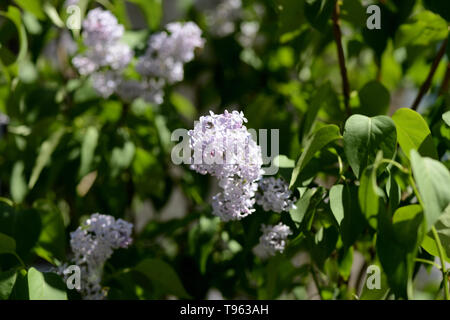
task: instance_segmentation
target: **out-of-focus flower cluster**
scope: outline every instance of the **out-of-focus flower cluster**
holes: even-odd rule
[[[131,236],[133,225],[121,219],[116,219],[112,216],[95,213],[91,215],[89,219],[70,234],[71,239],[70,242],[72,251],[74,255],[73,263],[80,267],[81,271],[81,293],[84,299],[93,300],[103,299],[106,293],[102,289],[100,282],[101,282],[104,263],[111,257],[114,249],[129,247],[132,241]]]
[[[83,23],[83,30],[82,34],[83,42],[87,49],[82,53],[75,56],[72,61],[80,74],[90,76],[94,88],[102,97],[107,98],[114,93],[118,94],[122,99],[128,102],[140,97],[149,102],[159,104],[163,103],[164,95],[163,89],[166,83],[172,84],[184,79],[184,64],[194,59],[194,49],[204,47],[204,40],[201,36],[201,31],[194,22],[180,23],[171,23],[166,26],[168,32],[164,31],[150,36],[146,53],[137,60],[136,71],[142,76],[142,80],[127,79],[122,75],[123,71],[130,63],[134,56],[132,49],[120,41],[124,33],[124,28],[110,12],[99,8],[89,11]]]
[[[78,72],[82,75],[92,75],[93,86],[99,94],[106,98],[112,94],[120,83],[119,71],[123,70],[130,62],[133,56],[131,48],[120,41],[124,32],[124,27],[118,23],[116,17],[109,12],[100,8],[96,8],[88,12],[86,19],[83,22],[83,29],[82,36],[83,42],[87,49],[81,54],[76,55],[72,61]]]
[[[257,189],[257,181],[262,177],[262,160],[261,149],[254,140],[244,124],[247,120],[242,112],[234,111],[230,113],[226,111],[222,114],[215,114],[211,111],[209,116],[202,116],[195,124],[194,129],[189,131],[191,149],[194,151],[192,169],[202,174],[210,174],[218,178],[222,191],[213,197],[212,205],[214,214],[220,217],[223,221],[238,220],[254,212],[253,206],[255,202],[255,193]]]
[[[256,196],[256,200],[257,204],[262,206],[265,211],[273,211],[279,213],[284,211],[288,211],[296,206],[294,204],[296,199],[292,197],[292,192],[289,188],[288,184],[281,178],[268,177],[263,179],[259,181],[259,190]]]
[[[281,253],[284,251],[286,244],[286,240],[292,233],[289,227],[280,222],[276,225],[272,226],[267,226],[263,224],[261,227],[262,234],[259,240],[259,244],[253,248],[253,253],[262,259],[265,259],[271,256],[274,256],[277,252]]]
[[[153,98],[155,103],[161,103],[163,96],[162,87],[166,82],[172,84],[183,80],[184,76],[184,64],[193,60],[195,48],[203,48],[205,40],[201,36],[202,32],[198,26],[192,22],[183,23],[169,23],[166,27],[169,33],[164,31],[151,36],[148,42],[148,47],[145,54],[139,58],[136,68],[137,72],[146,79],[148,88],[146,89],[153,89],[153,93],[147,98],[151,100]]]
[[[224,0],[214,9],[206,11],[206,21],[211,33],[217,36],[222,37],[229,35],[235,31],[235,25],[236,21],[240,19],[242,14],[242,0]]]

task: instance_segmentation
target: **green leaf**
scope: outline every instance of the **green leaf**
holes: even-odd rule
[[[65,128],[60,128],[52,134],[47,140],[43,142],[40,148],[39,153],[28,184],[29,189],[32,189],[37,181],[42,170],[50,161],[51,156],[65,132]]]
[[[322,127],[315,132],[306,140],[304,149],[301,155],[298,160],[296,165],[292,173],[290,184],[290,188],[294,185],[299,175],[304,168],[313,157],[314,155],[328,144],[332,142],[341,138],[340,134],[339,129],[336,125],[327,125]]]
[[[22,209],[17,210],[3,203],[0,203],[0,232],[14,239],[15,240],[16,252],[22,257],[26,257],[30,250],[36,243],[39,237],[41,227],[41,223],[39,215],[37,211],[32,209]]]
[[[395,42],[397,47],[406,46],[427,46],[431,45],[435,42],[445,39],[448,35],[448,31],[447,22],[440,16],[429,11],[421,11],[412,20],[411,22],[401,25],[395,37]]]
[[[378,151],[382,149],[384,158],[392,158],[395,154],[397,139],[396,131],[394,122],[388,116],[378,116],[370,118],[363,115],[353,115],[346,121],[343,135],[344,141],[344,151],[347,157],[349,163],[356,177],[360,177],[364,169],[374,161]]]
[[[365,278],[365,282],[363,286],[361,294],[359,298],[361,300],[384,300],[390,289],[387,280],[385,272],[382,272],[378,260],[376,263],[372,263],[372,265],[377,267],[380,268],[380,277],[381,275],[380,284],[380,289],[374,288],[369,289],[367,285],[367,277]],[[374,273],[370,273],[371,276]],[[369,276],[369,273],[366,275]]]
[[[300,199],[296,202],[295,207],[289,211],[292,220],[297,223],[301,223],[303,220],[307,212],[311,202],[312,197],[314,196],[317,190],[318,189],[307,189],[303,194],[300,192],[301,196]]]
[[[386,274],[389,285],[397,297],[406,298],[412,298],[413,291],[412,288],[412,277],[414,269],[414,260],[418,249],[417,244],[421,242],[423,234],[421,226],[423,219],[422,209],[420,205],[410,205],[397,209],[391,220],[389,212],[383,208],[381,208],[376,248],[381,263]]]
[[[61,278],[57,274],[53,273],[42,273],[34,268],[33,267],[28,270],[27,280],[28,278],[28,282],[29,300],[67,300],[67,295],[65,285]]]
[[[450,262],[450,204],[444,211],[444,212],[439,218],[435,225],[435,227],[441,243],[444,249],[445,259],[448,262]],[[421,246],[429,253],[434,256],[439,257],[439,251],[436,245],[432,232],[430,231],[424,238]]]
[[[284,35],[290,34],[294,33],[299,30],[302,24],[306,22],[304,14],[304,0],[293,1],[287,0],[275,0],[274,3],[278,16],[278,20],[280,37]]]
[[[131,2],[136,4],[140,7],[144,14],[147,22],[151,30],[157,30],[160,25],[160,24],[162,17],[163,12],[162,11],[162,1],[160,0],[128,0]]]
[[[306,238],[307,245],[312,258],[319,268],[323,271],[324,264],[326,260],[331,254],[335,249],[339,234],[337,228],[333,225],[327,228],[322,227],[317,231],[315,235]]]
[[[24,59],[19,65],[18,78],[24,83],[32,83],[36,81],[38,77],[38,72],[35,66],[32,62],[27,59]]]
[[[291,159],[284,155],[276,155],[273,161],[274,165],[278,167],[279,168],[294,168],[295,166],[295,161]]]
[[[335,2],[327,0],[307,0],[304,4],[305,15],[309,23],[315,28],[320,31],[325,31],[332,14]]]
[[[21,18],[21,14],[19,9],[13,6],[8,6],[8,12],[0,11],[0,16],[4,16],[4,17],[9,19],[13,22],[16,27],[18,31],[20,48],[15,61],[21,61],[25,58],[27,54],[28,46],[27,36],[25,28],[22,23]]]
[[[409,158],[411,149],[416,149],[421,155],[436,159],[438,158],[437,151],[432,139],[430,131],[426,122],[418,112],[407,108],[400,108],[391,116],[396,126],[397,131],[398,141],[406,156]]]
[[[359,92],[360,106],[357,112],[370,117],[373,116],[386,114],[388,110],[390,101],[390,96],[389,92],[384,85],[378,81],[373,81],[367,82]]]
[[[112,176],[116,176],[120,170],[126,169],[131,165],[136,149],[134,143],[130,141],[126,141],[122,148],[115,147],[112,152],[111,157],[111,167],[112,171],[111,172]]]
[[[369,167],[364,170],[362,175],[360,179],[360,186],[358,192],[358,198],[360,207],[367,220],[372,227],[376,229],[377,225],[377,216],[379,211],[380,205],[380,197],[384,197],[384,192],[378,187],[376,177],[376,168]]]
[[[11,189],[11,195],[13,200],[17,203],[21,203],[25,197],[28,191],[28,189],[24,175],[24,165],[23,161],[17,161],[14,165],[11,176],[11,183],[10,181]]]
[[[16,249],[16,243],[14,239],[2,233],[0,233],[0,254],[11,253],[15,253]]]
[[[331,209],[334,216],[339,225],[341,225],[341,223],[344,217],[344,202],[343,195],[344,185],[340,184],[336,185],[334,185],[330,190],[329,194],[330,204]]]
[[[327,81],[327,82],[320,86],[317,90],[312,98],[310,105],[302,119],[300,127],[300,137],[303,145],[306,140],[314,130],[316,120],[318,113],[322,110],[327,113],[330,118],[335,119],[340,119],[343,114],[340,109],[339,105],[339,101],[335,91],[333,89],[331,83]]]
[[[127,29],[124,33],[123,37],[121,38],[121,42],[127,44],[132,48],[144,49],[148,36],[148,31],[146,30],[135,30],[131,31]]]
[[[170,95],[170,101],[177,111],[188,120],[192,120],[196,117],[197,113],[197,111],[189,99],[178,93],[174,92]]]
[[[358,190],[356,186],[350,185],[343,185],[339,184],[332,187],[330,191],[330,207],[340,227],[342,240],[346,248],[350,247],[357,239],[366,226],[365,218],[361,211],[358,201]]]
[[[442,116],[442,118],[447,125],[448,126],[450,126],[450,111],[445,112]]]
[[[7,300],[10,296],[16,282],[17,274],[15,270],[8,270],[10,271],[0,272],[0,300]]]
[[[83,177],[90,172],[92,162],[93,162],[95,150],[98,143],[99,133],[96,127],[89,127],[86,131],[83,140],[81,148],[81,160],[79,172],[79,177]]]
[[[63,261],[65,257],[65,242],[66,240],[64,223],[62,215],[57,207],[49,201],[44,200],[40,200],[34,203],[34,206],[39,212],[41,220],[42,228],[37,244],[36,252],[43,258],[52,263],[54,263],[54,258],[56,258],[60,261]]]
[[[14,2],[23,9],[28,11],[35,15],[38,19],[43,20],[45,19],[45,15],[43,9],[42,10],[43,7],[41,1],[37,0],[14,0]]]
[[[167,293],[175,295],[180,298],[190,298],[190,296],[185,290],[176,272],[170,265],[163,261],[159,259],[145,259],[138,264],[134,269],[139,272],[145,276],[154,283],[154,285],[159,287]]]
[[[59,15],[59,14],[55,7],[48,2],[46,2],[43,7],[45,12],[50,19],[56,27],[63,28],[65,27],[65,23],[64,22]]]
[[[428,232],[437,221],[450,202],[450,174],[449,170],[440,162],[426,157],[422,157],[414,149],[410,151],[410,155],[412,170],[424,208],[424,214],[427,226],[426,231]]]

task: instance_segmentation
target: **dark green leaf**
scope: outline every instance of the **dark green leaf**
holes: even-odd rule
[[[91,167],[94,157],[95,150],[97,146],[99,135],[98,130],[94,127],[89,127],[86,131],[83,140],[81,148],[81,161],[79,173],[79,177],[84,177],[90,171]]]
[[[358,198],[360,207],[367,220],[372,227],[376,229],[377,223],[377,218],[378,212],[380,208],[380,198],[384,197],[384,192],[378,187],[376,177],[376,169],[372,168],[366,168],[363,172],[360,181],[360,186],[358,192]]]
[[[387,277],[389,285],[397,297],[404,298],[412,298],[413,293],[412,284],[412,278],[414,267],[414,259],[417,253],[417,243],[420,243],[423,235],[421,224],[423,220],[422,208],[418,205],[411,205],[409,206],[398,208],[391,220],[389,212],[382,207],[380,211],[378,234],[376,247],[379,258]]]
[[[144,275],[157,286],[164,290],[166,293],[173,294],[180,298],[190,298],[190,296],[185,290],[182,283],[174,269],[170,265],[163,261],[159,259],[145,259],[138,264],[134,269]]]
[[[14,239],[2,233],[0,233],[0,254],[9,253],[14,253],[16,249],[16,243]]]
[[[358,201],[358,190],[356,186],[348,185],[334,185],[330,191],[330,206],[333,213],[340,226],[342,240],[346,248],[350,247],[356,240],[366,226],[365,218],[361,211]]]
[[[388,111],[390,100],[390,96],[389,92],[380,82],[376,81],[371,81],[366,83],[363,88],[359,91],[360,107],[357,111],[362,114],[370,117],[378,115],[384,115]]]
[[[39,153],[28,184],[29,189],[32,189],[37,181],[41,172],[44,168],[49,162],[51,158],[51,156],[65,132],[65,128],[60,128],[53,133],[47,140],[43,142],[40,148]]]
[[[378,116],[371,118],[361,115],[352,115],[346,122],[343,136],[344,138],[344,150],[350,165],[355,175],[359,178],[364,170],[368,165],[372,164],[378,151],[383,150],[383,157],[389,159],[393,157],[396,149],[397,138],[395,126],[394,122],[387,116]]]
[[[313,157],[315,153],[319,151],[323,148],[328,144],[332,142],[341,138],[340,132],[338,127],[334,125],[327,125],[322,127],[312,134],[312,136],[308,138],[305,144],[304,150],[299,158],[291,176],[290,187],[294,185],[299,175],[304,168]]]

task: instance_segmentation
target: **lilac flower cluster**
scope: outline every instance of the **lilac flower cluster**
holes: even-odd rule
[[[201,36],[202,32],[198,26],[192,22],[183,23],[169,23],[166,27],[168,32],[164,31],[155,34],[150,37],[148,43],[148,47],[145,54],[139,58],[136,68],[137,72],[147,79],[147,89],[151,92],[146,98],[152,102],[158,103],[162,100],[163,94],[162,89],[165,83],[173,84],[184,79],[184,64],[193,60],[195,48],[203,48],[205,40]]]
[[[96,8],[88,12],[86,19],[83,22],[83,31],[82,35],[83,43],[87,48],[85,52],[74,57],[72,61],[78,72],[82,75],[92,75],[93,86],[99,94],[106,98],[110,96],[115,90],[120,82],[119,72],[125,68],[130,62],[133,56],[133,52],[129,46],[120,42],[124,32],[124,27],[118,23],[116,17],[109,12],[100,8]]]
[[[259,244],[253,248],[254,254],[263,259],[273,256],[278,252],[282,253],[285,249],[287,237],[292,234],[292,232],[289,227],[280,222],[276,225],[272,226],[261,225],[261,230],[263,233],[260,238]]]
[[[103,299],[105,295],[100,284],[102,276],[103,265],[111,256],[114,249],[129,247],[132,241],[131,236],[133,225],[121,219],[115,219],[111,216],[96,213],[91,215],[89,219],[70,234],[71,238],[70,244],[74,255],[73,262],[81,268],[81,292],[84,299],[93,300]]]
[[[259,191],[256,195],[256,203],[262,206],[265,211],[273,211],[279,213],[284,211],[288,211],[295,207],[294,203],[296,199],[292,197],[292,192],[289,188],[288,184],[281,178],[277,179],[273,177],[268,177],[270,178],[265,178],[259,181]]]
[[[213,214],[219,216],[223,221],[238,220],[254,212],[255,194],[257,187],[257,182],[263,174],[261,149],[252,138],[245,125],[247,121],[242,112],[234,111],[230,113],[226,111],[222,114],[215,114],[211,111],[209,116],[203,116],[194,124],[194,129],[189,131],[191,149],[194,151],[192,169],[202,174],[209,174],[218,178],[220,187],[222,191],[213,197],[212,203],[213,209]]]
[[[110,12],[99,7],[90,11],[83,23],[83,42],[87,48],[85,52],[74,57],[72,61],[80,74],[90,76],[94,88],[102,97],[106,98],[115,93],[128,102],[140,97],[149,102],[159,104],[163,102],[164,94],[163,90],[166,83],[172,84],[181,81],[184,77],[184,64],[194,59],[194,49],[203,47],[205,41],[201,36],[202,32],[194,22],[181,23],[171,23],[166,26],[168,32],[164,31],[151,36],[148,43],[146,54],[139,58],[135,70],[142,76],[142,80],[128,80],[123,77],[122,72],[130,63],[134,54],[129,46],[120,42],[124,32],[124,28]]]
[[[211,33],[219,37],[223,37],[229,35],[235,31],[235,24],[237,20],[241,18],[242,14],[242,0],[223,0],[214,10],[210,10],[206,12],[206,21],[209,27]]]

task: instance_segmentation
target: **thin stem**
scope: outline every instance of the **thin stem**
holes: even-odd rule
[[[438,52],[438,53],[433,62],[430,70],[426,79],[420,88],[417,96],[413,103],[411,109],[416,111],[424,95],[426,94],[430,87],[432,82],[433,77],[440,62],[445,53],[448,40],[448,38],[443,41],[443,42]]]
[[[448,284],[448,280],[447,273],[444,256],[444,252],[440,239],[436,230],[434,226],[431,228],[436,245],[438,249],[439,255],[441,262],[441,269],[443,277],[444,290],[445,298],[446,300],[450,300]]]
[[[26,269],[26,266],[24,262],[16,252],[12,252],[13,255],[17,258],[21,265],[23,269]]]
[[[344,103],[347,115],[347,116],[351,116],[352,112],[351,111],[349,102],[350,100],[350,89],[345,60],[344,52],[342,44],[342,35],[340,27],[339,16],[340,14],[339,1],[336,1],[332,17],[333,25],[333,31],[336,44],[337,48],[338,58],[340,70],[342,81],[342,86],[344,98]]]
[[[434,262],[429,260],[419,258],[415,258],[415,261],[418,262],[419,262],[431,265],[435,267],[439,270],[441,270],[441,266]]]
[[[397,162],[393,160],[389,159],[383,159],[378,163],[387,163],[391,164],[395,166],[403,172],[405,173],[409,173],[409,170],[407,169]]]
[[[323,298],[319,283],[317,276],[314,269],[313,265],[310,266],[311,272],[311,274],[316,287],[319,295],[320,299],[323,300]]]

